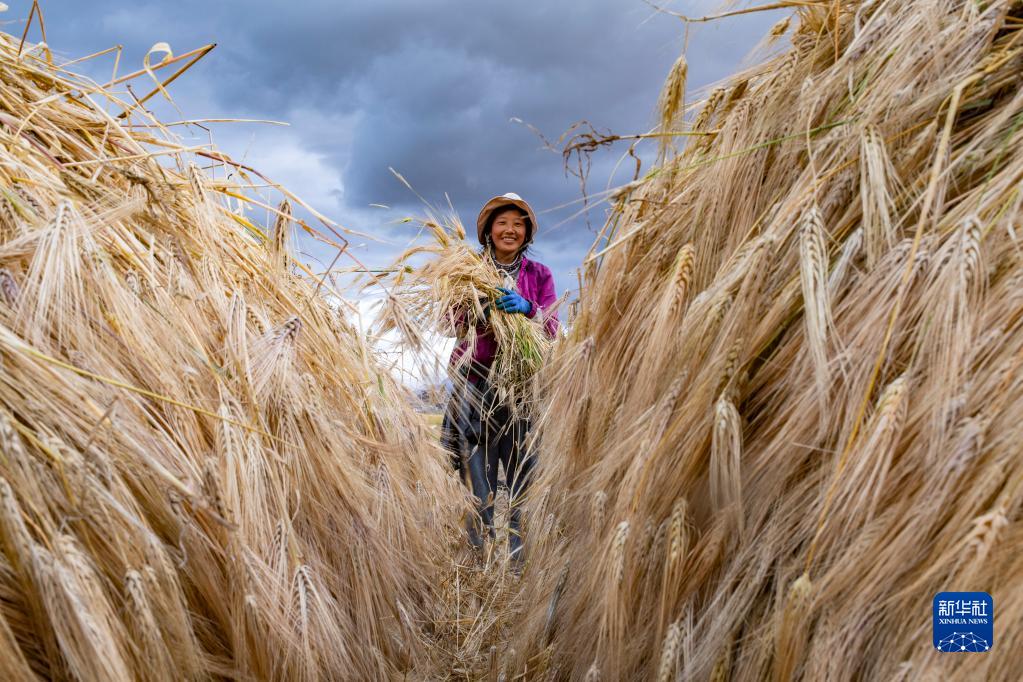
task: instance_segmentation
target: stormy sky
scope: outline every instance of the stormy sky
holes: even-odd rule
[[[213,41],[219,46],[169,88],[181,113],[154,99],[149,104],[164,120],[228,117],[287,121],[288,127],[241,123],[212,125],[217,146],[281,182],[338,223],[374,235],[380,242],[352,238],[358,257],[373,268],[387,265],[415,234],[400,218],[422,213],[423,203],[387,170],[393,166],[428,202],[445,206],[447,195],[466,224],[473,227],[479,207],[492,195],[513,191],[525,197],[539,214],[540,231],[532,254],[553,270],[559,294],[578,285],[575,271],[603,221],[605,207],[598,205],[585,216],[575,216],[581,197],[578,178],[566,176],[561,155],[545,147],[530,125],[552,141],[583,118],[601,131],[625,134],[648,132],[653,126],[656,101],[666,74],[685,46],[690,67],[689,98],[699,96],[701,88],[732,73],[781,15],[767,12],[692,26],[686,47],[683,23],[639,0],[519,0],[513,3],[482,0],[239,1],[43,0],[48,45],[61,57],[74,58],[123,44],[120,74],[140,67],[145,54],[156,42],[168,42],[176,55]],[[626,146],[595,154],[587,188],[595,192],[630,180],[635,166],[628,162],[612,173]],[[31,2],[7,2],[4,31],[20,34]],[[719,9],[720,0],[665,2],[670,9],[696,17]],[[74,67],[99,79],[108,78],[114,62],[109,55]],[[184,126],[179,131],[191,144],[208,141],[204,130]],[[309,262],[329,261],[332,255],[303,242]],[[648,169],[653,148],[638,148]]]

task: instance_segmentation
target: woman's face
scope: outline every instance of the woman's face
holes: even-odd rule
[[[497,257],[502,260],[507,260],[513,258],[524,243],[526,232],[526,225],[525,218],[515,209],[506,209],[495,216],[491,230],[491,236]]]

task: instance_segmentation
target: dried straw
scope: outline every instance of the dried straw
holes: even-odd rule
[[[531,414],[538,408],[537,376],[552,352],[553,342],[545,329],[545,315],[537,314],[534,318],[498,311],[494,302],[502,295],[498,287],[516,290],[516,284],[496,267],[490,255],[471,248],[465,239],[465,230],[456,214],[451,213],[443,218],[431,216],[421,221],[431,237],[430,243],[413,246],[402,253],[390,270],[393,274],[387,278],[388,296],[378,328],[382,332],[397,329],[411,348],[421,348],[423,334],[430,331],[466,340],[467,348],[457,359],[449,372],[458,387],[473,363],[474,352],[483,330],[490,330],[497,343],[497,350],[490,368],[477,368],[496,389],[498,397],[517,414]],[[423,262],[414,265],[424,254],[430,256]]]
[[[295,224],[325,243],[332,240],[290,213],[300,200],[285,190],[273,232],[247,217],[244,208],[273,205],[195,167],[195,156],[145,112],[83,78],[63,71],[7,35],[0,35],[0,517],[0,675],[7,679],[146,680],[213,679],[378,679],[428,675],[436,657],[425,627],[441,615],[440,578],[451,565],[449,547],[464,496],[442,466],[443,454],[402,388],[377,363],[368,346],[289,247]],[[201,150],[247,183],[252,173],[213,150]],[[120,120],[105,112],[107,107],[134,111]],[[150,126],[131,128],[139,116]]]
[[[649,679],[1019,679],[1017,651],[1023,644],[1023,465],[1018,444],[1023,440],[1023,259],[1018,236],[1023,207],[1023,12],[1017,2],[874,0],[862,2],[778,3],[797,7],[793,19],[771,35],[790,34],[792,46],[714,89],[691,120],[702,134],[630,190],[617,193],[604,239],[595,246],[574,327],[549,368],[550,404],[541,422],[539,491],[552,491],[543,508],[528,515],[535,528],[553,513],[560,532],[533,541],[524,580],[522,624],[511,643],[510,670],[528,677]],[[930,604],[937,591],[989,590],[998,608],[995,649],[971,658],[937,654],[929,641]],[[669,77],[662,121],[678,121],[677,67]],[[614,549],[621,538],[652,555],[641,563],[622,558]],[[656,527],[650,549],[635,531]],[[681,381],[685,388],[668,406],[665,395]]]

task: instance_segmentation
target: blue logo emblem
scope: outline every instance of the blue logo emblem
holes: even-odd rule
[[[985,592],[940,592],[933,598],[933,644],[936,649],[943,652],[987,652],[993,645],[993,633],[994,609],[992,596]]]

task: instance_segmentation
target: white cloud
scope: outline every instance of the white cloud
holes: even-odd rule
[[[415,352],[406,347],[395,330],[371,340],[371,345],[384,366],[388,367],[394,377],[412,389],[433,386],[441,382],[446,376],[445,370],[452,350],[455,344],[455,339],[432,333],[423,333],[427,343],[422,351]],[[383,298],[381,294],[375,293],[350,301],[358,311],[348,315],[348,319],[364,336],[368,335],[378,316]]]
[[[343,182],[340,169],[330,163],[325,154],[308,144],[295,129],[256,124],[244,124],[240,123],[218,129],[214,138],[215,144],[238,161],[254,168],[275,182],[286,187],[319,212],[329,216],[340,216],[343,211]]]

